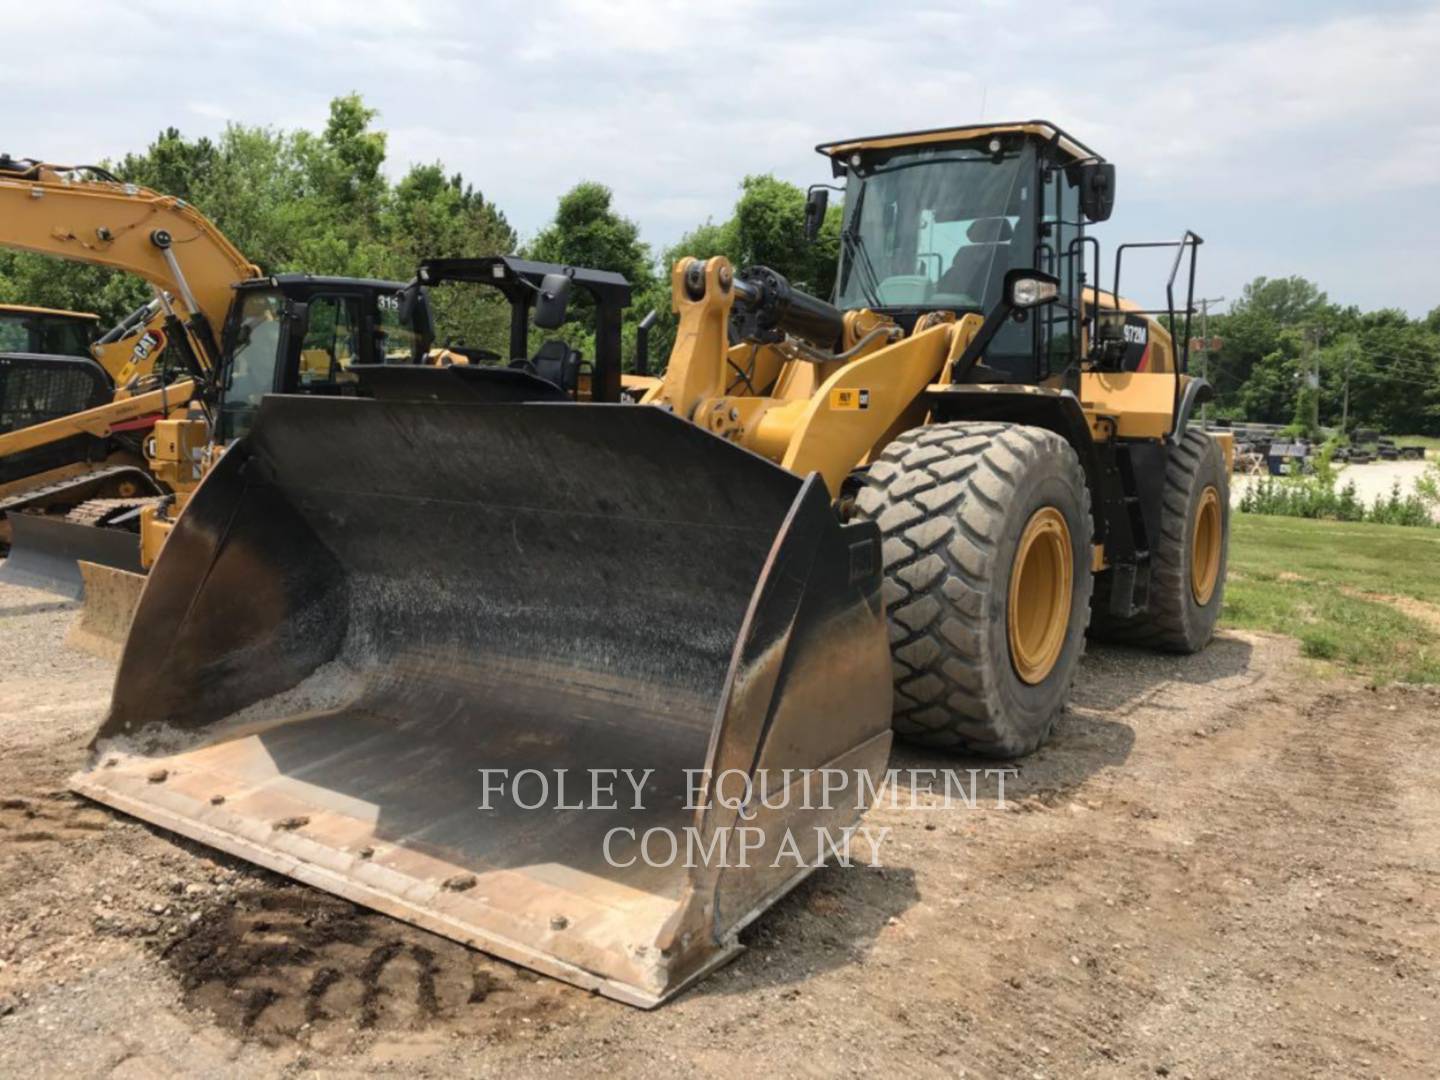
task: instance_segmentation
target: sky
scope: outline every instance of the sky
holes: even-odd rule
[[[1425,313],[1440,305],[1440,71],[1440,4],[1303,0],[1058,4],[1004,0],[836,3],[550,0],[540,3],[466,3],[459,0],[305,0],[299,5],[133,0],[0,0],[6,35],[0,151],[63,162],[91,162],[142,149],[168,124],[191,135],[218,134],[227,122],[320,129],[331,97],[358,90],[389,134],[389,171],[398,176],[413,162],[441,161],[497,203],[524,236],[545,226],[560,194],[581,179],[603,181],[657,252],[706,219],[727,218],[744,175],[769,172],[803,186],[830,178],[814,145],[842,138],[978,122],[1044,117],[1064,127],[1117,165],[1117,212],[1097,233],[1108,253],[1121,241],[1177,238],[1188,227],[1203,237],[1196,294],[1233,299],[1254,276],[1304,275],[1339,302]],[[1167,266],[1126,261],[1124,292],[1155,303]]]

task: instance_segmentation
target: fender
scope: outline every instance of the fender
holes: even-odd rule
[[[1172,445],[1178,444],[1184,436],[1188,422],[1197,405],[1212,401],[1215,397],[1214,387],[1202,378],[1192,376],[1184,389],[1177,409],[1173,429],[1167,441]]]

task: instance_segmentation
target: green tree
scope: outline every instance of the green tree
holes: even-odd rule
[[[176,127],[169,127],[162,132],[143,154],[126,153],[115,170],[116,174],[126,180],[193,203],[197,202],[197,195],[214,168],[219,151],[215,143],[207,137],[189,141]]]
[[[840,243],[841,207],[831,206],[815,242],[807,241],[804,234],[805,191],[794,185],[769,175],[748,176],[741,182],[741,194],[729,219],[720,223],[708,222],[682,237],[665,255],[666,269],[682,256],[706,258],[722,254],[738,267],[763,264],[781,273],[796,286],[821,297],[829,297],[833,292]]]
[[[585,180],[561,196],[553,222],[540,232],[525,250],[526,256],[539,261],[609,270],[622,274],[632,285],[633,299],[625,314],[622,329],[622,355],[627,369],[633,365],[636,326],[659,294],[659,282],[648,247],[640,238],[638,225],[614,209],[612,190],[601,184]],[[560,335],[588,356],[593,356],[593,308],[588,298],[577,291],[572,296],[568,321]]]
[[[649,247],[640,239],[638,224],[615,211],[612,191],[602,184],[584,180],[560,197],[554,221],[538,234],[528,246],[526,254],[535,260],[610,270],[622,274],[634,286],[643,288],[655,278]]]
[[[1273,279],[1261,276],[1244,286],[1241,298],[1231,305],[1232,314],[1252,313],[1281,326],[1293,326],[1309,321],[1315,321],[1329,305],[1327,295],[1313,283],[1300,276]]]

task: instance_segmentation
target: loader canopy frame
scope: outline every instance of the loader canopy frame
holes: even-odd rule
[[[594,352],[590,401],[612,403],[621,401],[621,323],[624,310],[632,298],[632,286],[620,273],[534,261],[510,256],[432,259],[421,262],[410,288],[430,287],[449,282],[465,282],[497,289],[510,304],[509,360],[528,359],[531,312],[546,276],[563,272],[573,286],[584,291],[594,303]],[[428,350],[433,344],[433,326],[422,346]]]

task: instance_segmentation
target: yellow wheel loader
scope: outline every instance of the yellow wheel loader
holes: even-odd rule
[[[739,931],[852,836],[887,762],[892,731],[928,744],[1011,757],[1035,749],[1051,731],[1075,672],[1088,624],[1182,652],[1202,648],[1212,633],[1225,582],[1227,447],[1187,423],[1208,388],[1187,374],[1183,346],[1198,236],[1171,241],[1165,320],[1119,297],[1098,284],[1099,248],[1086,226],[1110,215],[1114,168],[1056,126],[1037,120],[852,140],[819,147],[845,185],[843,248],[834,303],[804,293],[771,269],[681,258],[671,273],[678,337],[662,376],[621,373],[618,320],[629,290],[614,274],[501,259],[424,265],[400,306],[440,278],[500,286],[512,303],[511,364],[382,374],[371,399],[264,398],[253,425],[201,482],[149,577],[90,769],[71,780],[79,792],[172,830],[500,956],[637,1005],[657,1005],[736,953]],[[547,341],[531,356],[526,325],[559,326],[571,289],[584,292],[597,323],[593,359]],[[815,188],[807,217],[818,226],[827,195]]]

